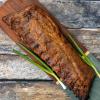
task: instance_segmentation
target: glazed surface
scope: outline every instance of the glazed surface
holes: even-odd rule
[[[79,56],[75,50],[69,42],[63,35],[61,30],[54,20],[49,16],[49,14],[40,7],[36,6],[29,6],[24,10],[20,11],[20,12],[8,15],[4,17],[3,16],[3,21],[13,30],[15,31],[17,37],[18,36],[20,38],[20,42],[24,44],[31,49],[44,61],[56,72],[59,77],[61,77],[64,82],[75,94],[77,96],[81,99],[79,100],[86,100],[86,99],[88,96],[89,91],[92,80],[94,76],[94,73],[92,69],[81,60]]]

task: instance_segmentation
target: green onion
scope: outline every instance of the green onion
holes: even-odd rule
[[[92,68],[100,79],[100,74],[96,68],[96,66],[91,60],[88,55],[87,56],[79,46],[72,36],[69,34],[68,35],[68,36],[70,40],[70,43],[71,41],[72,45],[74,45],[74,46],[78,52],[83,61],[91,67],[92,67]]]
[[[24,50],[34,57],[38,62],[50,71],[52,71],[50,67],[48,67],[48,65],[44,62],[31,50],[30,50],[23,45],[19,43],[17,44]]]
[[[22,44],[18,44],[21,48],[33,56],[40,64],[36,63],[36,62],[26,55],[17,50],[13,49],[13,53],[14,52],[21,57],[28,61],[32,64],[36,65],[36,66],[46,73],[52,76],[57,80],[64,90],[66,89],[66,87],[62,81],[61,81],[53,70],[54,69],[52,69],[44,62],[32,51],[27,48],[23,45]]]

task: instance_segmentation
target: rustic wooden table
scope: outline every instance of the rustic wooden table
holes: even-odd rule
[[[55,85],[49,77],[35,66],[34,67],[26,61],[22,59],[11,51],[13,50],[11,49],[15,48],[19,49],[13,41],[0,29],[0,100],[70,100],[70,97],[67,96],[64,91],[60,89],[57,85]],[[75,0],[77,1],[71,0],[41,0],[39,1],[45,5],[49,11],[51,11],[60,21],[60,22],[68,27],[70,32],[72,32],[77,38],[78,39],[92,52],[99,61],[100,59],[100,13],[100,2],[98,1],[85,1]]]

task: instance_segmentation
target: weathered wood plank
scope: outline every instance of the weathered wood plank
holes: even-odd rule
[[[68,27],[73,28],[80,28],[84,27],[88,28],[86,27],[90,28],[89,27],[93,28],[100,27],[100,1],[98,0],[38,0],[44,5],[45,5],[48,10],[52,12],[52,14],[56,16],[60,21],[60,22],[64,24]]]
[[[18,82],[14,81],[0,81],[0,100],[73,100],[75,99],[71,99],[70,94],[66,92],[66,93],[58,86],[51,81],[18,81],[20,82],[16,81]],[[100,91],[100,79],[96,78],[91,90],[89,96],[89,100],[99,100],[100,94],[99,89]]]
[[[9,55],[0,55],[0,79],[36,79],[40,80],[38,79],[46,80],[50,80],[50,78],[43,72],[35,66],[29,63],[23,59],[18,56],[15,56],[11,55],[13,56]]]
[[[21,82],[23,83],[19,82],[21,83],[14,82],[16,83],[12,82],[8,83],[9,82],[1,82],[0,85],[0,100],[70,100],[70,98],[62,91],[64,90],[62,90],[56,85],[51,82]]]
[[[92,53],[95,55],[96,55],[97,58],[100,59],[100,29],[69,29],[69,30],[73,35],[77,37],[77,39],[83,43],[84,43],[84,44],[90,51]],[[10,39],[9,38],[1,29],[0,32],[0,54],[14,54],[12,50],[13,50],[13,48],[19,49],[17,45],[16,47],[16,44]]]
[[[13,54],[12,50],[14,49],[12,48],[15,48],[19,49],[17,45],[7,36],[4,32],[0,30],[0,54]]]
[[[100,1],[94,0],[90,1],[92,0],[40,0],[40,2],[41,2],[56,16],[61,22],[62,23],[71,28],[76,28],[89,27],[93,28],[96,27],[100,27]]]

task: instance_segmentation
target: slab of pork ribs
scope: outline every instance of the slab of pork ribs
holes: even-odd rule
[[[79,100],[87,100],[88,96],[92,81],[94,77],[94,72],[88,65],[83,62],[76,51],[67,39],[64,37],[63,32],[59,26],[53,18],[53,17],[50,16],[49,13],[40,7],[36,5],[32,5],[34,6],[29,6],[25,9],[19,12],[10,14],[6,16],[3,17],[3,21],[8,25],[10,29],[14,31],[16,33],[16,37],[18,37],[20,38],[20,42],[24,44],[24,45],[32,50],[44,61],[51,67],[69,88],[73,91],[75,95],[79,97]]]

